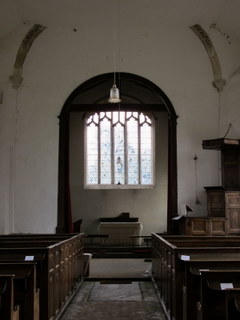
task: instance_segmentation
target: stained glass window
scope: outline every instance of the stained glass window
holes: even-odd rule
[[[87,116],[86,120],[85,159],[85,184],[87,188],[99,188],[104,187],[113,188],[122,187],[127,188],[136,187],[153,186],[154,142],[153,144],[154,130],[154,125],[152,115],[139,112],[112,111],[110,112],[97,112]]]

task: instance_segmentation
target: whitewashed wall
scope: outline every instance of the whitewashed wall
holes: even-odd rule
[[[31,26],[26,23],[0,39],[0,89],[3,94],[3,100],[0,106],[0,172],[1,176],[0,193],[0,233],[17,232],[54,232],[57,221],[58,132],[58,116],[65,101],[74,89],[88,79],[100,74],[113,71],[113,31],[109,19],[94,19],[95,12],[92,17],[84,20],[82,27],[75,32],[71,27],[48,27],[35,41],[27,56],[23,69],[23,83],[18,90],[13,89],[9,80],[20,43]],[[238,43],[233,38],[231,44],[226,43],[226,39],[214,30],[210,35],[218,53],[227,84],[221,96],[221,108],[220,127],[218,122],[219,106],[219,95],[212,85],[213,75],[209,59],[203,46],[187,25],[179,24],[147,13],[143,20],[129,12],[129,2],[124,3],[119,40],[120,60],[117,67],[118,71],[132,73],[144,77],[153,82],[165,92],[171,101],[179,117],[177,130],[178,154],[178,190],[179,211],[185,202],[195,209],[196,214],[206,214],[206,200],[203,186],[215,185],[219,182],[218,157],[216,152],[202,150],[201,144],[203,139],[215,138],[224,134],[232,122],[231,137],[240,138],[239,116],[239,76],[230,76],[239,68],[239,52]],[[197,191],[196,188],[195,165],[193,158],[197,154]],[[163,230],[167,227],[165,219],[159,229]],[[201,204],[195,203],[196,192]]]

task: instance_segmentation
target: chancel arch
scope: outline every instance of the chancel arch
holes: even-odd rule
[[[96,232],[96,222],[100,217],[114,215],[126,211],[135,216],[139,215],[149,233],[151,223],[157,226],[159,221],[163,219],[164,229],[158,231],[172,231],[172,218],[177,212],[177,180],[176,143],[176,113],[168,97],[160,88],[150,81],[140,76],[128,73],[116,73],[117,86],[119,87],[121,98],[121,104],[113,104],[108,102],[110,88],[112,87],[114,77],[113,73],[106,73],[95,77],[85,82],[75,89],[66,101],[59,116],[59,167],[58,190],[58,213],[57,232],[71,232],[73,220],[83,219],[84,232]],[[144,112],[150,112],[159,122],[155,135],[156,151],[155,159],[156,175],[155,187],[151,190],[84,190],[84,139],[83,120],[86,113],[101,111],[115,111],[113,110]]]

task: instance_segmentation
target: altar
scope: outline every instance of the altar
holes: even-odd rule
[[[141,236],[143,228],[142,223],[138,222],[100,222],[99,225],[99,233],[102,234],[107,234],[108,236],[107,244],[112,245],[141,245],[141,238],[135,237],[130,238],[132,237],[130,236]]]

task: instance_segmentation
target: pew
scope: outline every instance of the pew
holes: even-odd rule
[[[14,282],[14,300],[15,304],[19,305],[20,310],[19,315],[19,320],[39,320],[39,290],[36,286],[36,264],[31,262],[24,262],[22,263],[0,263],[0,274],[7,275],[11,272],[14,276],[13,280]]]
[[[226,320],[239,320],[240,318],[240,294],[239,290],[227,290],[226,293],[226,297],[227,303],[226,301],[227,306],[226,315]]]
[[[14,275],[4,275],[0,274],[0,320],[19,320],[19,306],[14,304],[14,283],[13,281]]]
[[[232,270],[202,270],[201,273],[201,290],[199,316],[199,320],[225,320],[230,309],[231,303],[230,305],[229,293],[234,292],[240,294],[240,270],[236,271]]]
[[[0,264],[3,262],[7,263],[31,260],[36,263],[36,268],[37,284],[40,288],[40,320],[50,320],[58,319],[75,293],[83,280],[83,234],[70,234],[66,235],[46,235],[46,239],[43,235],[26,235],[0,236]]]
[[[175,320],[187,320],[197,319],[196,312],[196,306],[192,303],[197,299],[192,293],[191,288],[194,288],[194,283],[190,271],[191,267],[198,267],[203,269],[210,268],[215,266],[227,268],[239,268],[240,262],[240,237],[187,237],[167,235],[152,234],[152,251],[153,255],[152,264],[152,277],[158,289],[163,307],[168,319]],[[195,310],[194,315],[192,310]]]
[[[239,289],[240,285],[239,281],[240,273],[239,263],[236,263],[235,266],[224,266],[224,264],[217,264],[208,265],[208,268],[203,269],[197,264],[194,266],[190,267],[190,270],[186,270],[185,278],[185,282],[183,290],[183,319],[196,319],[198,320],[203,319],[205,320],[205,316],[202,315],[204,308],[204,312],[207,309],[205,301],[212,303],[216,297],[214,289],[219,290],[221,289],[220,285],[226,283],[231,283]],[[204,283],[204,281],[213,280],[213,276],[215,276],[215,287],[208,284]],[[225,315],[223,316],[226,317],[226,313],[227,307],[231,304],[226,303],[225,309],[222,310],[221,315]],[[223,307],[225,300],[218,305]],[[212,289],[211,293],[207,292]],[[210,313],[209,309],[206,313]],[[215,311],[214,314],[218,314]]]

